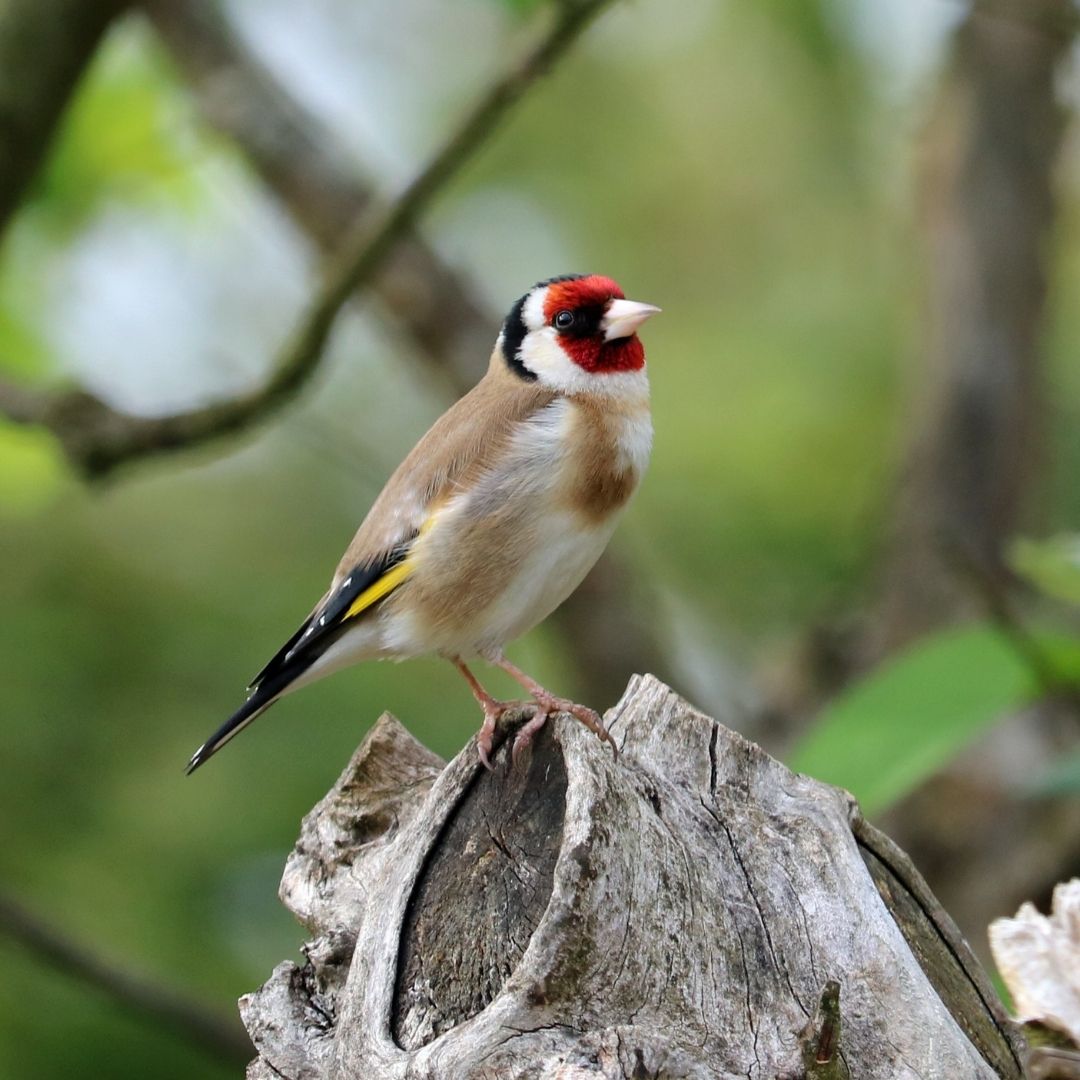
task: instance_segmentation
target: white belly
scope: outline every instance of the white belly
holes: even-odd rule
[[[449,655],[472,656],[491,649],[499,649],[539,624],[573,592],[601,555],[615,527],[614,519],[599,526],[585,526],[572,513],[548,512],[529,528],[531,541],[509,576],[488,603],[476,604],[467,583],[457,583],[452,587],[460,597],[453,619],[428,619],[409,602],[408,583],[402,587],[398,604],[393,597],[377,618],[379,647],[382,655],[401,657],[433,652]]]
[[[471,631],[471,651],[500,647],[522,635],[542,621],[574,591],[599,558],[609,541],[615,526],[614,520],[597,527],[583,529],[579,520],[568,514],[551,514],[543,520],[544,535],[521,565],[517,574],[499,599],[484,613],[482,624]]]

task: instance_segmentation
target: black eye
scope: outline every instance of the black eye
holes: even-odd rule
[[[557,330],[565,330],[571,327],[575,321],[575,316],[573,312],[569,310],[561,310],[554,317],[553,324]]]

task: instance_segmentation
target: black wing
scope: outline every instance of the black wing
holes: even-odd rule
[[[257,688],[286,668],[301,670],[318,657],[335,640],[345,623],[348,612],[359,597],[405,559],[414,537],[410,537],[373,561],[359,565],[350,572],[335,591],[329,594],[252,680],[249,689]]]

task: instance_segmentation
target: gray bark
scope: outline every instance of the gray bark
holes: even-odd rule
[[[261,990],[242,999],[241,1012],[259,1055],[249,1078],[435,1080],[462,1078],[729,1078],[807,1080],[1020,1077],[1020,1042],[971,953],[903,853],[864,821],[850,795],[790,771],[735,733],[698,712],[653,677],[636,678],[607,719],[620,750],[619,760],[577,723],[558,716],[540,734],[527,761],[513,768],[504,742],[490,775],[479,766],[472,743],[445,768],[388,714],[380,719],[332,791],[307,817],[282,881],[281,898],[313,934],[305,964],[282,963]]]

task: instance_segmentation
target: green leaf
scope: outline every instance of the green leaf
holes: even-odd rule
[[[162,201],[181,206],[195,190],[190,171],[201,149],[193,128],[191,111],[174,81],[165,54],[145,26],[134,22],[122,25],[108,37],[93,62],[65,116],[54,149],[32,192],[32,205],[40,221],[62,236],[81,228],[101,207],[112,199]]]
[[[825,710],[791,758],[792,767],[853,792],[866,813],[877,813],[907,794],[944,765],[1004,713],[1018,707],[1035,697],[1041,688],[1030,667],[999,630],[982,624],[942,632],[922,641],[838,696]],[[1054,670],[1072,670],[1080,645],[1065,638],[1045,642]]]
[[[1020,538],[1013,542],[1008,553],[1008,560],[1014,570],[1045,595],[1075,603],[1080,603],[1080,534],[1063,534],[1041,540]]]
[[[1036,649],[1045,668],[1050,674],[1056,686],[1067,689],[1080,686],[1080,641],[1076,637],[1057,634],[1040,633],[1030,636],[1031,646]]]
[[[502,5],[520,17],[529,16],[543,4],[543,0],[501,0]]]
[[[27,225],[25,218],[19,218],[11,224],[0,243],[0,369],[4,374],[24,378],[45,373],[52,367],[52,354],[42,334],[44,281],[47,273],[46,250]]]
[[[0,422],[0,518],[28,517],[43,508],[60,492],[67,481],[68,473],[61,451],[52,435],[42,430]]]
[[[47,368],[49,353],[36,329],[21,311],[9,304],[3,290],[2,282],[3,274],[0,270],[0,369],[6,374],[24,377],[37,374]]]

